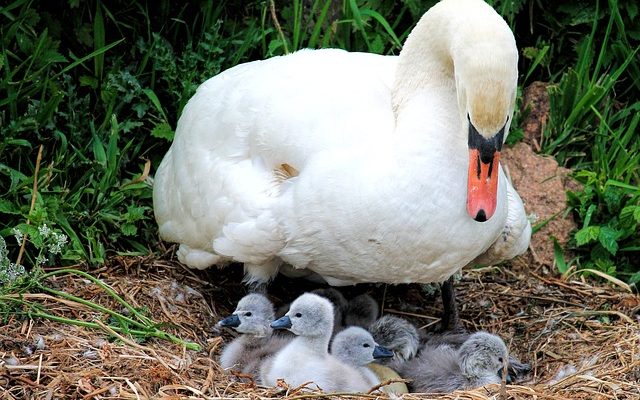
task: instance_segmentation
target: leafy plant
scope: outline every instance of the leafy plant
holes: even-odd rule
[[[630,96],[627,104],[614,100],[628,93],[630,85],[623,78],[640,66],[638,59],[639,47],[628,47],[633,40],[626,35],[617,1],[609,0],[609,19],[603,35],[599,28],[599,19],[595,18],[589,35],[578,44],[578,64],[563,73],[558,84],[550,87],[551,112],[549,123],[542,142],[543,150],[554,155],[558,161],[576,170],[575,177],[583,186],[583,190],[569,193],[570,206],[582,227],[575,234],[575,250],[580,255],[578,262],[582,268],[604,272],[612,276],[623,275],[632,283],[640,281],[638,258],[640,253],[639,219],[640,195],[640,142],[637,135],[637,128],[640,121],[640,101]],[[598,51],[593,51],[599,42]]]

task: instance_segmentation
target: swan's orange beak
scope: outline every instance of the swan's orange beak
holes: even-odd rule
[[[497,201],[497,191],[500,153],[504,136],[504,131],[506,126],[499,130],[495,135],[488,139],[481,135],[476,129],[469,118],[469,135],[468,140],[469,154],[467,204],[467,212],[473,219],[479,222],[484,222],[490,219],[493,215],[496,209]]]
[[[496,209],[497,199],[498,168],[500,155],[500,151],[495,151],[489,163],[483,163],[479,149],[469,149],[469,156],[468,181],[467,204],[467,210],[469,215],[478,222],[483,222],[489,220],[493,215]]]

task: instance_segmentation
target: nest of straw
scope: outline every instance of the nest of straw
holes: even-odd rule
[[[260,387],[251,380],[225,373],[216,362],[221,349],[233,336],[230,332],[219,330],[214,323],[234,309],[235,304],[246,292],[242,285],[239,267],[201,272],[190,271],[173,262],[151,258],[117,258],[101,269],[91,271],[137,309],[143,310],[171,334],[199,344],[203,350],[195,351],[165,340],[153,339],[141,341],[108,328],[108,316],[73,301],[42,293],[27,294],[24,298],[42,305],[53,314],[78,320],[97,321],[103,329],[96,330],[44,320],[13,317],[0,330],[0,399],[57,398],[86,399],[203,398],[284,398],[288,400],[327,397],[354,398],[386,398],[383,393],[327,395],[283,384],[275,388]],[[513,354],[533,365],[529,379],[516,385],[496,385],[444,395],[405,394],[404,399],[626,399],[640,399],[640,298],[618,287],[591,282],[579,277],[564,279],[532,269],[530,260],[519,259],[510,267],[465,271],[456,289],[464,323],[470,330],[485,329],[503,336]],[[350,289],[346,296],[367,292],[378,300],[384,313],[394,313],[412,320],[427,334],[436,327],[442,307],[438,295],[429,293],[423,285],[359,285]],[[112,309],[121,310],[122,306],[89,281],[71,275],[56,278],[46,284]],[[306,283],[279,278],[272,286],[272,297],[276,303],[290,301],[303,291],[313,288]]]

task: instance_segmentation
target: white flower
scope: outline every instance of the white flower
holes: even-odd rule
[[[16,227],[12,228],[12,233],[14,236],[18,244],[21,244],[24,236],[23,237],[23,233]]]
[[[45,238],[49,237],[52,231],[51,230],[46,224],[44,224],[40,226],[39,225],[38,230],[39,232],[42,237]]]
[[[3,237],[1,235],[0,238],[0,268],[4,268],[8,266],[9,262],[8,255],[8,251],[6,247],[6,243]]]
[[[64,234],[53,231],[51,234],[53,241],[48,247],[49,252],[52,254],[59,254],[64,246],[68,243],[68,237]]]

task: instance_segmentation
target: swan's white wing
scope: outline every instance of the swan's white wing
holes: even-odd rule
[[[181,243],[178,257],[189,266],[200,268],[232,259],[253,264],[267,263],[285,244],[285,235],[270,210],[274,199],[278,197],[283,179],[281,173],[284,163],[291,170],[303,172],[307,161],[315,154],[328,149],[361,145],[391,131],[393,118],[390,105],[390,89],[395,69],[395,58],[336,50],[307,51],[286,56],[244,64],[228,70],[204,83],[186,106],[177,126],[175,140],[156,173],[154,187],[154,208],[161,235],[165,240]]]

